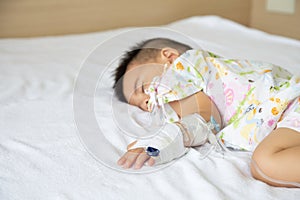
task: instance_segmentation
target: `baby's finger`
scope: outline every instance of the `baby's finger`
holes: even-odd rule
[[[130,168],[134,163],[139,155],[139,154],[143,152],[143,149],[136,149],[138,150],[128,152],[125,154],[126,158],[126,161],[124,165],[122,166],[125,168]]]
[[[132,153],[130,152],[126,152],[117,162],[118,165],[124,165],[126,161],[128,158],[128,156]]]
[[[142,153],[137,157],[134,168],[136,169],[140,169],[144,164],[150,157],[150,156],[145,153]]]
[[[149,166],[153,166],[155,163],[155,159],[152,157],[150,157],[147,163],[148,163]]]
[[[124,155],[124,156],[121,157],[117,162],[118,165],[123,165],[125,163],[126,159],[125,155],[127,154]]]

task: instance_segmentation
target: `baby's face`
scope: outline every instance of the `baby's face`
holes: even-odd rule
[[[154,77],[161,76],[164,70],[165,64],[170,65],[174,62],[173,61],[180,55],[176,49],[166,47],[162,49],[160,53],[156,59],[155,63],[135,64],[130,64],[127,69],[123,79],[123,92],[126,99],[128,103],[132,105],[137,106],[143,110],[148,112],[148,105],[149,95],[144,92],[147,90]]]
[[[149,95],[145,93],[145,91],[149,86],[155,76],[160,76],[163,72],[164,68],[164,64],[160,63],[150,63],[146,64],[138,65],[133,65],[129,66],[124,76],[123,83],[123,92],[125,97],[129,104],[136,106],[140,108],[145,111],[148,111],[148,106],[147,106],[149,98]]]

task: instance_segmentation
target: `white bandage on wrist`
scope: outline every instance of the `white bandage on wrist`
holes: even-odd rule
[[[155,160],[155,164],[161,164],[169,162],[175,159],[180,157],[186,153],[188,149],[184,146],[183,140],[183,136],[181,132],[181,129],[175,124],[169,123],[164,125],[157,135],[149,139],[142,139],[138,140],[135,144],[128,149],[129,150],[137,148],[144,148],[146,152],[148,148],[149,147],[154,148],[160,151],[158,156],[152,156]]]
[[[151,138],[147,139],[143,139],[137,140],[135,144],[131,146],[128,150],[139,148],[144,148],[147,153],[152,156],[155,160],[155,164],[161,164],[169,162],[175,159],[180,157],[186,153],[188,149],[185,147],[198,146],[202,145],[208,141],[215,146],[217,146],[217,140],[215,136],[212,131],[216,127],[210,122],[207,123],[199,114],[192,114],[184,117],[180,122],[165,124],[162,128],[156,135]],[[153,152],[149,152],[150,149]]]
[[[216,140],[212,131],[214,128],[213,124],[209,122],[207,123],[200,115],[195,113],[184,117],[183,118],[180,122],[176,122],[181,129],[184,136],[184,145],[187,146],[198,146],[202,145],[208,141],[212,142],[210,143],[214,143],[216,142],[212,140]]]

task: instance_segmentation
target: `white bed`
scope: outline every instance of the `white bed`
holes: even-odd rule
[[[74,120],[73,97],[74,84],[83,62],[96,45],[118,34],[133,29],[127,28],[97,33],[23,39],[0,39],[0,199],[6,200],[61,199],[129,199],[239,199],[300,199],[300,189],[277,188],[269,186],[252,178],[249,169],[249,155],[245,153],[244,157],[235,157],[227,154],[223,156],[217,152],[213,152],[204,159],[199,159],[199,153],[196,149],[192,149],[183,157],[167,167],[148,173],[127,173],[117,169],[114,162],[126,147],[126,140],[117,140],[114,134],[105,135],[115,149],[98,152],[108,157],[111,163],[101,163],[86,149],[78,135],[77,125]],[[300,68],[300,42],[296,40],[267,34],[258,30],[250,29],[220,17],[214,16],[191,17],[165,26],[188,36],[194,40],[200,47],[228,57],[253,59],[271,62],[284,67],[293,72],[298,73]],[[95,111],[101,119],[102,125],[102,131],[117,134],[107,105],[95,106]],[[103,83],[99,97],[108,98],[112,93],[112,79],[102,77]],[[106,70],[107,57],[99,56],[89,60],[90,64],[99,66],[100,71]],[[116,41],[107,52],[111,52],[120,46],[124,48],[132,43],[132,37],[127,40]]]

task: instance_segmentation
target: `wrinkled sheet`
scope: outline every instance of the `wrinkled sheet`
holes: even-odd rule
[[[119,33],[131,29],[127,28],[110,31],[86,34],[22,39],[0,39],[0,200],[25,199],[138,199],[274,199],[298,199],[300,195],[300,189],[278,188],[269,186],[252,178],[250,174],[249,163],[250,154],[244,154],[237,156],[228,153],[222,154],[213,151],[204,159],[199,158],[201,149],[191,149],[185,156],[168,166],[149,173],[126,173],[116,170],[117,166],[108,167],[103,163],[97,161],[83,145],[78,135],[74,119],[73,100],[74,83],[79,72],[82,62],[96,45]],[[292,72],[298,72],[300,60],[300,41],[268,34],[254,29],[250,29],[225,19],[216,16],[191,17],[165,26],[166,27],[178,31],[190,37],[202,47],[225,57],[229,57],[259,60],[282,66]],[[111,166],[117,160],[126,146],[127,139],[119,140],[114,134],[116,130],[109,114],[104,113],[108,105],[101,105],[96,111],[101,119],[103,128],[107,134],[108,139],[116,151],[103,151],[111,160]],[[112,80],[107,78],[101,92],[102,97],[105,98],[112,94]],[[93,60],[100,67],[104,67],[104,59]],[[124,41],[123,45],[127,45],[131,41]],[[118,47],[121,43],[116,43],[114,47]]]

